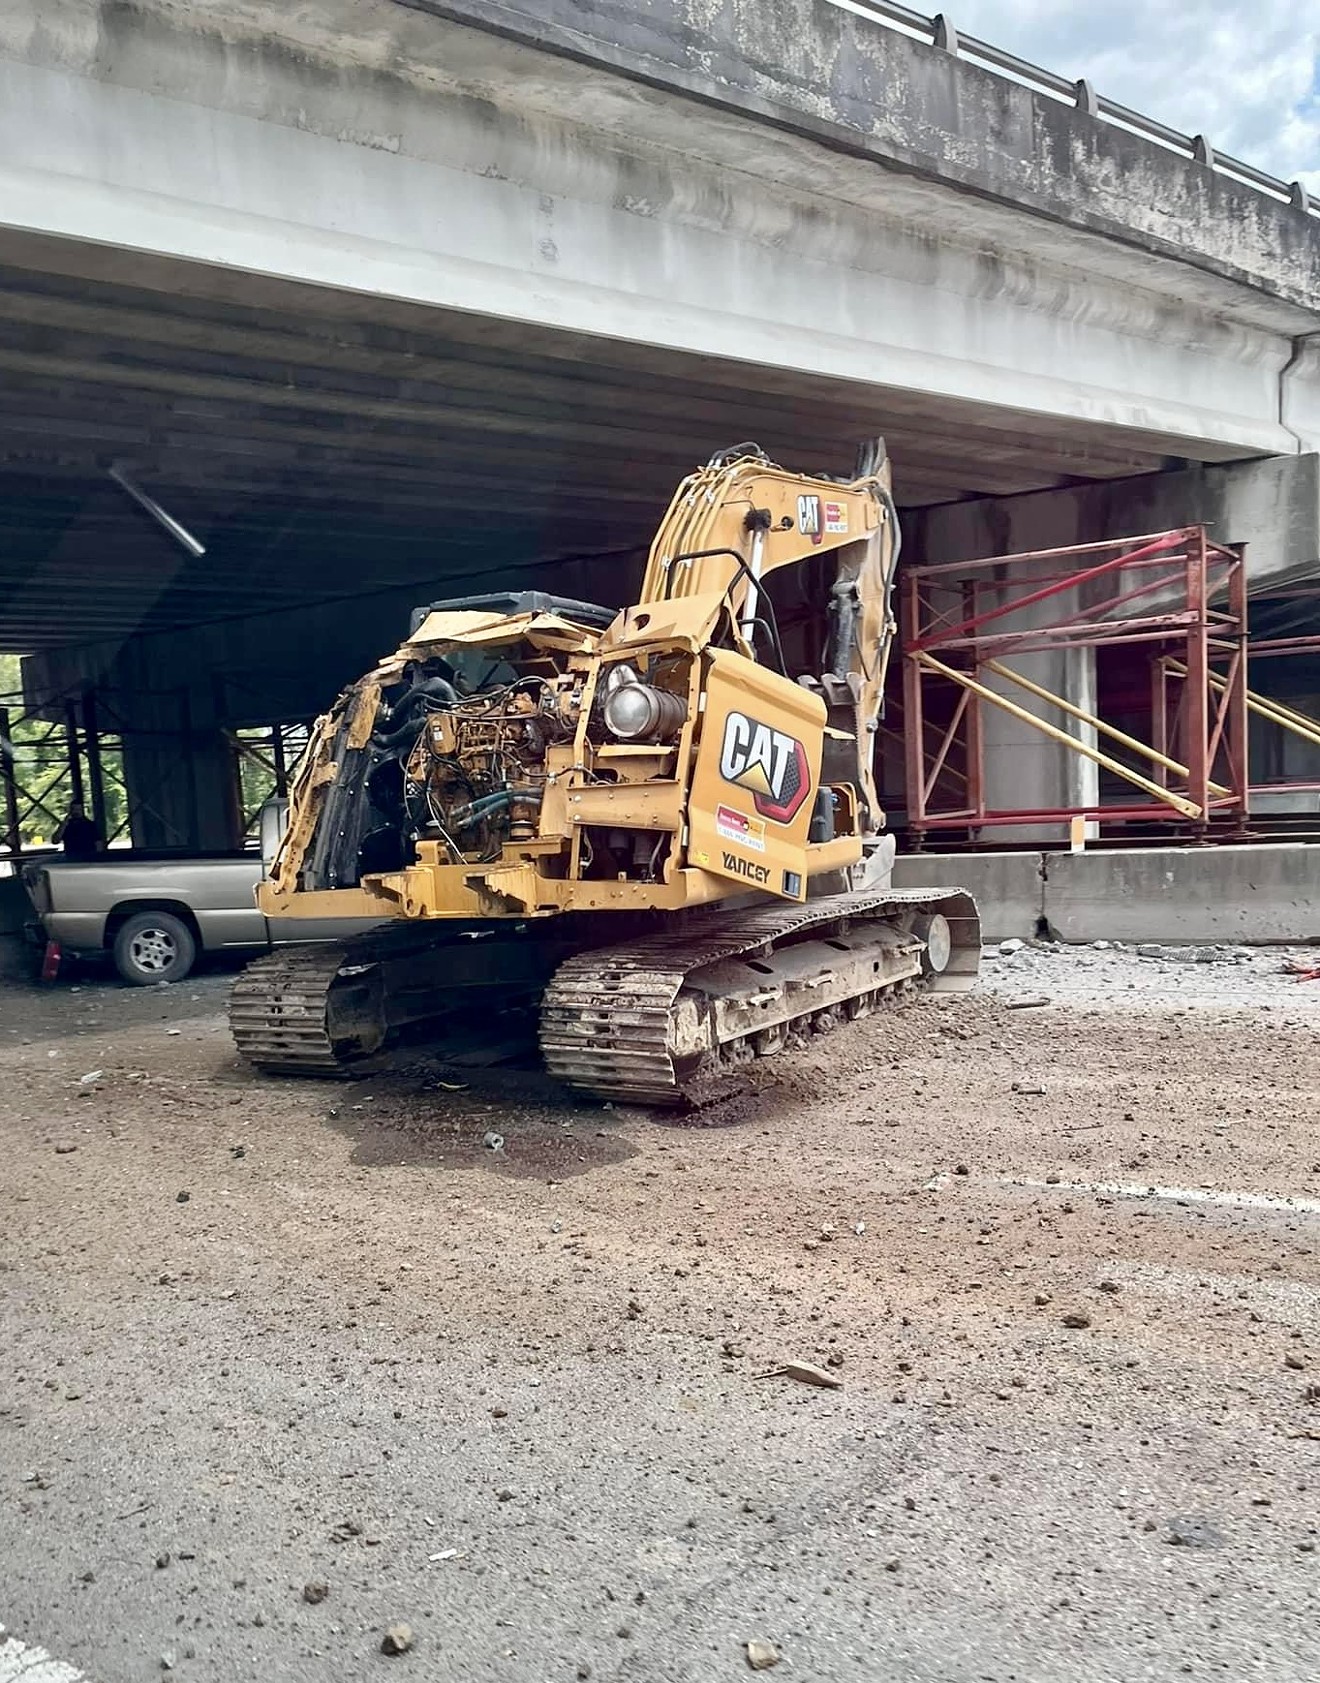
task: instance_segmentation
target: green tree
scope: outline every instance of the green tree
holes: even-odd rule
[[[50,845],[59,823],[72,802],[72,782],[69,774],[68,747],[63,719],[48,719],[30,715],[23,698],[20,656],[0,652],[0,708],[9,713],[8,737],[13,746],[12,775],[17,789],[20,814],[20,842],[24,849]],[[105,797],[107,840],[126,834],[128,809],[123,773],[122,745],[116,736],[101,737],[102,778]],[[83,787],[89,788],[90,772],[84,747],[80,753]]]

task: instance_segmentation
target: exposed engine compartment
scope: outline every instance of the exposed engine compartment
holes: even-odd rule
[[[431,838],[444,842],[453,862],[494,860],[506,841],[528,841],[535,835],[547,774],[547,747],[573,738],[582,703],[583,681],[580,675],[529,675],[465,696],[456,694],[450,702],[427,700],[420,723],[414,716],[406,727],[412,746],[400,759],[403,775],[403,802],[412,839]]]
[[[536,839],[547,785],[571,770],[590,786],[673,776],[677,739],[689,714],[690,661],[662,660],[644,675],[623,659],[597,670],[583,656],[595,640],[595,628],[580,628],[578,648],[558,648],[528,638],[494,649],[447,646],[442,654],[405,645],[410,657],[373,673],[342,694],[321,727],[336,774],[325,790],[314,842],[302,864],[302,889],[352,887],[368,876],[401,870],[416,862],[420,842],[438,843],[443,861],[454,865],[494,863],[507,845]],[[577,874],[649,881],[660,867],[669,835],[649,830],[608,831],[583,827],[572,866]],[[561,604],[585,619],[585,604]],[[607,609],[589,611],[607,621]]]

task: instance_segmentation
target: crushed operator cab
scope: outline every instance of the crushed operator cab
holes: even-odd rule
[[[270,955],[237,984],[230,1016],[239,1050],[265,1068],[326,1069],[375,1047],[398,1022],[443,1014],[471,986],[541,992],[541,1047],[552,1070],[580,1089],[660,1103],[700,1099],[744,1057],[778,1051],[795,1030],[826,1027],[914,984],[970,987],[980,949],[975,907],[959,890],[894,893],[872,760],[894,627],[890,604],[900,538],[882,444],[866,450],[851,481],[788,474],[751,444],[720,454],[681,485],[652,546],[639,602],[618,612],[534,592],[439,602],[418,611],[401,650],[346,691],[319,724],[293,784],[289,831],[259,901],[268,917],[389,917],[396,927],[347,944]],[[498,936],[473,962],[474,938]]]

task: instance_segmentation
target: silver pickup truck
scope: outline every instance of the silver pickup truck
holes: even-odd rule
[[[256,907],[255,890],[282,831],[283,811],[272,807],[263,813],[263,853],[188,857],[108,851],[87,862],[51,856],[27,861],[19,871],[35,914],[28,937],[44,950],[42,975],[53,980],[65,955],[81,958],[109,954],[123,979],[134,986],[179,981],[189,974],[201,953],[227,949],[263,949],[275,943],[339,938],[371,924],[347,920],[267,920]]]

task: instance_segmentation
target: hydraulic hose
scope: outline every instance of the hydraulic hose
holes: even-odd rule
[[[403,745],[416,730],[417,720],[414,709],[418,700],[434,700],[449,706],[455,705],[460,698],[453,684],[438,675],[417,682],[391,709],[382,709],[385,725],[394,727],[383,732],[379,729],[373,732],[372,742],[375,747],[388,751]]]
[[[543,793],[539,788],[522,789],[510,788],[491,793],[453,811],[450,816],[450,826],[455,829],[465,828],[507,806],[517,803],[540,805]]]

